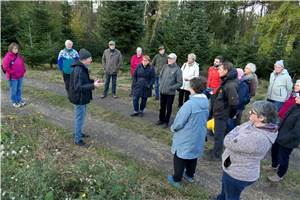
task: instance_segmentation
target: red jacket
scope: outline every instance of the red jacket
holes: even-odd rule
[[[288,99],[288,100],[285,101],[285,102],[279,111],[278,116],[279,114],[280,119],[283,120],[285,116],[285,115],[292,106],[296,104],[295,96],[293,92]]]
[[[142,61],[143,57],[142,55],[139,57],[137,57],[137,54],[136,54],[131,57],[130,66],[131,64],[130,72],[131,76],[133,76],[138,64],[140,64]]]
[[[215,94],[217,89],[217,87],[218,89],[221,83],[220,74],[219,76],[218,68],[211,66],[210,68],[209,66],[208,73],[208,78],[207,87],[213,89],[213,93]]]
[[[10,51],[8,52],[7,52],[3,59],[3,60],[2,64],[4,69],[6,72],[6,79],[8,80],[12,79],[13,80],[17,80],[23,77],[26,71],[24,60],[22,56],[18,54],[16,55]],[[10,66],[10,63],[15,59],[14,63]],[[17,55],[17,59],[16,57]]]

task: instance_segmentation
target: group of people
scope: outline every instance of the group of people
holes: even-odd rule
[[[179,67],[176,62],[177,57],[175,53],[166,54],[164,46],[160,46],[152,61],[148,55],[143,55],[142,48],[138,47],[134,56],[132,56],[130,73],[132,80],[130,95],[133,103],[133,110],[132,117],[143,116],[147,102],[147,98],[152,96],[153,84],[155,93],[155,99],[160,101],[159,119],[155,124],[165,128],[169,127],[175,95],[178,90],[178,104],[179,110],[170,128],[173,135],[172,151],[174,163],[174,174],[166,176],[168,181],[173,187],[181,187],[182,178],[193,183],[198,159],[203,156],[207,130],[207,122],[213,119],[214,146],[212,150],[208,152],[207,159],[211,161],[222,161],[223,172],[221,192],[216,199],[239,199],[241,193],[244,188],[252,184],[259,178],[260,170],[260,162],[271,148],[272,162],[270,169],[277,171],[273,175],[268,177],[270,181],[280,181],[287,172],[290,155],[293,149],[298,147],[300,142],[300,80],[297,80],[293,88],[292,80],[284,66],[283,60],[276,61],[270,77],[269,86],[266,100],[251,103],[248,122],[241,123],[245,107],[250,101],[251,97],[255,96],[258,83],[255,64],[249,62],[244,69],[235,68],[231,62],[225,61],[222,56],[217,56],[208,70],[208,78],[199,75],[199,65],[196,61],[196,55],[192,53],[188,54],[186,63]],[[87,49],[80,49],[79,53],[74,49],[72,41],[66,40],[65,47],[58,55],[58,66],[62,73],[69,101],[74,105],[74,136],[75,144],[82,146],[87,146],[83,139],[89,136],[82,131],[86,113],[87,105],[92,99],[92,90],[99,87],[103,84],[99,79],[95,80],[90,78],[88,68],[92,61],[92,54]],[[22,98],[22,81],[26,70],[23,57],[19,53],[19,47],[16,43],[12,43],[3,59],[2,68],[10,85],[10,96],[13,107],[18,108],[26,104]],[[105,84],[102,98],[107,97],[111,78],[112,80],[112,96],[116,98],[116,86],[117,76],[122,64],[122,53],[115,48],[115,41],[110,41],[107,49],[103,52],[102,60],[105,76]]]

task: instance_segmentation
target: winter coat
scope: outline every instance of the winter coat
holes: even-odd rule
[[[278,134],[277,130],[277,126],[274,124],[268,124],[263,127],[258,128],[254,126],[253,122],[247,122],[239,126],[238,126],[226,135],[224,141],[225,150],[222,156],[222,166],[224,171],[232,177],[239,180],[252,182],[258,180],[260,173],[260,162],[265,156],[271,147],[275,140]]]
[[[142,63],[143,58],[142,54],[139,58],[136,53],[135,56],[134,54],[131,58],[130,65],[130,73],[133,78],[133,76],[135,71],[138,65],[138,64]]]
[[[151,97],[152,95],[152,86],[154,82],[155,78],[155,74],[154,67],[153,67],[149,64],[146,68],[142,65],[144,64],[139,64],[136,69],[133,76],[132,89],[132,94],[133,96],[142,97]]]
[[[90,79],[89,74],[88,68],[84,64],[79,61],[78,61],[72,64],[72,71],[70,75],[70,79],[68,95],[70,102],[76,105],[84,105],[89,103],[92,99],[92,90],[95,89],[94,84],[92,79]]]
[[[250,81],[251,81],[249,77],[247,76],[243,76],[239,81],[239,89],[238,93],[239,97],[239,103],[238,110],[244,110],[246,105],[250,102],[251,98],[250,91]]]
[[[238,93],[239,85],[239,81],[237,78],[237,70],[233,68],[228,73],[225,77],[222,77],[222,81],[221,86],[217,89],[216,94],[216,96],[213,105],[213,117],[216,119],[222,119],[226,120],[230,117],[232,117],[236,114],[237,108],[239,104],[239,98]]]
[[[284,70],[279,74],[274,73],[276,72],[272,72],[270,76],[269,85],[268,89],[267,98],[271,100],[281,102],[285,102],[288,98],[290,95],[292,91],[293,85],[291,78],[287,70],[286,69],[282,69]]]
[[[176,90],[182,86],[182,72],[179,66],[175,63],[173,64],[168,64],[164,65],[160,75],[160,92],[161,94],[170,95],[174,95],[176,94]]]
[[[208,80],[207,85],[208,83],[207,87],[213,89],[213,93],[215,94],[217,89],[218,89],[221,83],[221,79],[219,74],[218,69],[217,67],[211,66],[210,68],[209,66],[208,73]]]
[[[190,81],[185,81],[185,79],[187,79],[191,80],[192,78],[199,77],[199,64],[195,62],[191,65],[187,64],[189,63],[184,63],[181,69],[182,71],[183,80],[183,84],[181,88],[182,89],[189,91],[190,87]]]
[[[253,73],[249,76],[250,92],[250,96],[252,97],[256,95],[256,93],[258,85],[258,79],[256,74],[254,73]]]
[[[158,76],[159,76],[164,65],[168,63],[167,61],[168,57],[167,54],[162,55],[160,54],[156,54],[153,59],[151,65],[152,63],[152,67],[153,65],[155,69],[155,75]]]
[[[26,69],[23,57],[19,54],[15,54],[10,51],[6,53],[6,54],[4,57],[2,62],[3,68],[6,72],[6,79],[9,80],[18,80],[24,77],[25,73],[26,73]]]
[[[79,55],[77,51],[74,49],[70,49],[64,48],[64,49],[60,51],[57,62],[58,66],[61,71],[66,74],[70,74],[72,70],[71,65],[76,61],[79,59]]]
[[[206,125],[209,113],[208,108],[208,100],[205,94],[196,94],[195,95],[191,95],[189,101],[185,102],[178,112],[175,118],[174,122],[171,127],[173,134],[172,153],[174,154],[176,153],[179,158],[186,159],[193,159],[198,158],[202,156],[205,143],[206,134],[207,132]]]
[[[283,105],[280,109],[278,114],[281,120],[283,120],[286,114],[291,107],[296,104],[296,93],[294,92],[293,92],[288,99]],[[299,94],[300,94],[300,92],[297,93]]]
[[[279,127],[279,132],[276,141],[278,143],[282,146],[288,148],[296,148],[299,146],[300,142],[300,104],[295,104],[297,105],[292,106],[284,118]]]
[[[117,74],[120,68],[121,68],[122,62],[122,56],[119,50],[115,49],[114,50],[108,49],[106,49],[103,54],[102,59],[102,64],[104,68],[104,72],[107,74]]]

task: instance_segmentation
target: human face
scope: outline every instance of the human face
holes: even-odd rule
[[[175,63],[175,59],[168,57],[168,64],[174,64]]]
[[[252,109],[249,111],[249,119],[252,123],[257,124],[262,123],[264,119],[264,117],[260,116]]]
[[[17,54],[19,50],[17,47],[13,47],[12,52],[15,54]]]
[[[113,44],[109,44],[109,48],[112,50],[115,49],[115,45]]]
[[[137,50],[136,53],[139,58],[142,54],[142,51],[141,50]]]
[[[86,65],[90,65],[92,62],[92,57],[88,58],[82,61],[82,63]]]
[[[274,65],[274,70],[276,74],[280,74],[283,70],[283,68],[279,65]]]
[[[294,86],[294,90],[295,92],[299,92],[300,90],[300,83],[296,83]]]
[[[159,52],[159,54],[163,55],[165,53],[165,49],[160,49]]]
[[[189,56],[188,57],[188,64],[192,64],[194,61],[194,59]]]
[[[71,49],[73,47],[73,43],[71,42],[67,42],[66,44],[66,48],[69,49]]]
[[[219,59],[214,59],[214,66],[217,67],[221,65],[221,63]]]
[[[248,75],[252,73],[251,69],[247,64],[246,67],[244,69],[244,74]]]
[[[149,60],[148,59],[144,59],[143,57],[142,63],[144,67],[148,65],[149,64]]]
[[[220,77],[223,77],[227,75],[228,71],[229,70],[225,70],[223,65],[220,65],[218,69],[218,70]]]

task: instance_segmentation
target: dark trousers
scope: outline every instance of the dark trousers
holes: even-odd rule
[[[133,102],[134,112],[144,112],[144,110],[146,106],[147,101],[147,97],[143,97],[133,96]],[[141,103],[139,103],[139,102],[141,98]]]
[[[160,94],[160,107],[159,120],[166,123],[169,123],[170,118],[172,111],[172,106],[174,101],[175,95],[170,95]]]
[[[185,102],[189,99],[190,93],[189,91],[181,89],[179,89],[178,103],[178,107],[181,107],[183,104]]]
[[[117,78],[117,74],[105,74],[105,82],[104,91],[104,95],[107,96],[108,94],[110,82],[110,79],[112,79],[112,95],[116,95],[116,86]]]
[[[238,180],[233,178],[225,172],[223,172],[222,181],[222,187],[221,194],[218,195],[217,200],[240,200],[240,195],[243,190],[248,186],[254,183],[255,182],[250,182]]]
[[[209,103],[210,101],[209,108],[209,118],[207,119],[212,119],[213,115],[212,117],[213,113],[213,106],[216,96],[214,93],[212,96],[211,94],[209,101],[210,99]]]
[[[197,163],[197,159],[183,159],[178,157],[176,153],[175,152],[173,161],[174,167],[174,171],[173,180],[176,182],[180,182],[183,176],[184,170],[186,170],[185,172],[187,176],[193,178],[195,173]]]
[[[216,157],[220,158],[223,150],[223,145],[224,137],[226,133],[227,127],[227,120],[221,119],[215,119],[215,128],[214,126],[215,134],[215,138],[213,152]]]
[[[68,92],[69,88],[70,76],[70,74],[67,74],[63,73],[63,78],[65,86],[66,91]]]
[[[278,167],[277,173],[279,177],[283,177],[286,173],[288,169],[289,161],[289,157],[293,149],[291,148],[286,148],[280,145],[279,143],[275,142],[272,147],[271,153],[272,157],[272,167],[274,167],[274,168]]]

